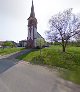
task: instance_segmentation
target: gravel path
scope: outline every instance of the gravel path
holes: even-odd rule
[[[72,83],[68,81],[66,81],[58,77],[56,72],[54,71],[56,70],[52,71],[51,71],[47,68],[42,66],[36,65],[32,65],[28,63],[27,63],[24,61],[20,61],[14,58],[17,57],[15,56],[22,55],[18,53],[19,54],[15,53],[17,54],[13,54],[1,57],[0,55],[0,92],[80,92],[80,86]],[[24,53],[21,52],[22,54],[27,53],[31,51],[32,50],[28,50],[24,51]]]

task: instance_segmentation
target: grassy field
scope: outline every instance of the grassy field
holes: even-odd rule
[[[24,48],[3,48],[5,49],[0,49],[0,55],[4,55],[12,53],[19,51],[24,50]]]
[[[29,62],[36,64],[39,64],[46,65],[54,67],[54,66],[58,68],[60,71],[61,76],[65,79],[69,80],[76,83],[80,84],[80,47],[68,47],[66,51],[66,53],[64,53],[62,52],[62,48],[59,46],[50,46],[52,47],[42,49],[42,53],[40,57],[40,51],[38,50],[39,51],[34,51],[26,55],[23,55],[18,58],[18,59],[22,59]]]

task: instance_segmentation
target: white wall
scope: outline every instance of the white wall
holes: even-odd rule
[[[30,36],[32,40],[34,40],[34,45],[36,48],[36,42],[37,36],[37,28],[34,28],[34,33],[33,30],[33,26],[30,28],[32,28],[31,32],[31,36],[30,33],[29,27],[28,29],[28,41],[30,38]],[[36,39],[33,39],[33,32],[34,34],[34,38],[36,38]]]
[[[30,36],[30,32],[29,27],[28,30],[28,40],[29,40],[31,36],[32,41],[33,39],[33,27],[32,25],[31,29],[32,27],[31,34]]]
[[[38,29],[34,28],[34,38],[37,38],[37,30]]]

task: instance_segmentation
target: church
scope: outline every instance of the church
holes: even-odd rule
[[[38,46],[37,43],[37,39],[40,38],[41,40],[41,37],[44,41],[44,39],[37,31],[37,20],[35,16],[34,7],[33,0],[32,1],[31,12],[29,17],[28,20],[28,32],[27,43],[27,47],[30,48],[34,48]]]

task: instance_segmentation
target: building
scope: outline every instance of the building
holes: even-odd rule
[[[23,40],[19,41],[19,42],[18,46],[21,47],[26,47],[27,45],[27,40]]]
[[[44,39],[37,31],[37,18],[36,20],[34,9],[33,0],[32,1],[32,3],[30,17],[28,19],[28,34],[27,41],[27,45],[29,48],[33,48],[37,47],[37,41],[36,43],[38,37],[39,38],[43,38]]]
[[[2,48],[2,46],[4,42],[5,41],[0,41],[0,48]]]

